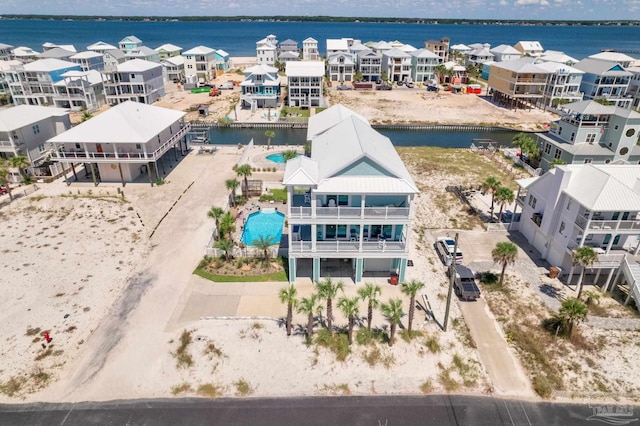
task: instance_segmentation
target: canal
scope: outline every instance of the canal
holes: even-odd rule
[[[468,148],[473,139],[490,139],[496,141],[500,145],[510,145],[513,138],[518,132],[509,130],[505,131],[445,131],[394,129],[376,129],[381,133],[388,137],[395,146],[432,146],[456,148]],[[265,134],[266,129],[248,128],[234,128],[214,127],[209,130],[209,143],[226,145],[247,144],[252,138],[256,145],[266,145],[267,141]],[[271,140],[271,145],[301,145],[305,144],[306,129],[298,129],[282,128],[280,129],[270,129],[276,134]]]

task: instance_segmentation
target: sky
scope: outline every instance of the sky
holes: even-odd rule
[[[415,0],[370,0],[364,1],[342,0],[298,0],[290,1],[274,0],[270,2],[230,0],[103,0],[96,1],[78,0],[36,1],[14,0],[0,0],[0,14],[98,15],[129,16],[226,16],[247,15],[261,17],[279,15],[314,15],[378,17],[400,17],[434,19],[442,18],[465,19],[576,20],[640,20],[640,0]]]

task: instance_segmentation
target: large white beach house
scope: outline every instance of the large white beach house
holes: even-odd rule
[[[399,281],[403,281],[407,264],[413,212],[413,202],[418,190],[390,140],[372,128],[364,117],[340,105],[336,105],[312,117],[309,121],[307,138],[312,144],[311,157],[301,156],[287,162],[283,182],[288,192],[289,253],[289,280],[294,283],[298,269],[305,261],[312,271],[312,278],[315,282],[321,278],[321,269],[327,264],[338,261],[350,264],[354,282],[359,283],[369,274],[397,274]]]
[[[71,164],[84,163],[86,169],[90,171],[94,185],[101,181],[123,182],[131,182],[142,174],[147,174],[151,184],[166,174],[165,161],[172,167],[172,156],[178,162],[178,150],[182,155],[188,147],[185,136],[189,130],[189,124],[183,121],[184,112],[131,101],[126,101],[112,107],[105,112],[72,128],[48,141],[53,144],[52,160]],[[77,178],[74,166],[73,171]],[[161,167],[162,176],[159,171]]]

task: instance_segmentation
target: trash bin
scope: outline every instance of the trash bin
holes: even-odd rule
[[[553,266],[549,268],[549,272],[548,276],[553,279],[558,277],[560,270],[558,267]]]
[[[397,285],[398,283],[398,275],[396,274],[392,274],[390,277],[389,281],[391,285]]]

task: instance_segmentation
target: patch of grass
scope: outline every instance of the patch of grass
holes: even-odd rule
[[[187,368],[192,366],[194,362],[193,358],[189,352],[189,346],[192,341],[192,335],[193,331],[184,330],[180,337],[180,344],[177,349],[172,355],[176,359],[176,363],[178,368]]]
[[[53,354],[53,350],[52,346],[50,346],[45,349],[43,349],[36,355],[35,360],[36,361],[40,361]]]
[[[220,348],[217,347],[214,342],[209,342],[205,348],[204,353],[204,354],[209,356],[210,358],[217,357],[225,357],[225,355]]]
[[[171,387],[171,392],[174,396],[180,394],[191,392],[193,390],[190,384],[186,382]]]
[[[345,396],[352,395],[349,386],[345,383],[341,384],[332,384],[328,385],[328,384],[323,385],[321,390],[331,395],[339,396]]]
[[[548,398],[552,395],[553,389],[551,384],[547,378],[542,374],[536,374],[532,380],[532,385],[534,390],[540,397],[544,398]]]
[[[26,380],[24,377],[12,376],[5,382],[0,382],[0,393],[1,393],[9,397],[13,397],[17,395],[22,389],[24,385]]]
[[[348,337],[346,333],[342,333],[334,332],[332,336],[327,329],[321,329],[315,334],[316,344],[317,344],[331,350],[335,355],[337,361],[345,361],[347,357],[351,352],[351,349],[348,342]]]
[[[383,354],[383,351],[375,344],[370,350],[366,350],[362,353],[362,357],[369,365],[369,366],[373,367],[381,363],[388,369],[393,365],[395,361],[394,357],[390,354]]]
[[[258,275],[245,275],[237,276],[212,274],[199,267],[194,272],[194,274],[214,282],[256,282],[279,281],[283,282],[288,280],[286,271],[282,271],[270,274]]]
[[[438,368],[439,366],[440,371],[438,375],[438,379],[439,383],[443,386],[444,390],[448,392],[453,392],[457,391],[460,387],[460,383],[457,382],[451,375],[451,368],[446,368],[440,363],[438,363]]]
[[[243,379],[239,379],[239,380],[233,383],[236,388],[236,395],[239,396],[247,396],[253,393],[253,389],[247,381]]]
[[[25,335],[28,336],[32,336],[39,335],[41,331],[41,330],[39,327],[35,328],[27,327],[27,329]]]
[[[382,330],[375,329],[369,330],[365,328],[356,330],[356,342],[360,345],[365,345],[372,344],[378,342],[382,343],[386,341],[386,333]]]
[[[73,325],[71,326],[70,326],[66,329],[65,330],[66,333],[70,333],[76,330],[77,328],[77,327]]]
[[[441,352],[442,349],[439,341],[439,337],[436,335],[427,334],[423,342],[424,346],[433,354]]]
[[[408,343],[410,343],[412,339],[420,337],[421,337],[425,334],[422,331],[418,330],[413,330],[410,332],[406,329],[402,329],[399,333],[403,340],[407,342]]]
[[[498,284],[499,280],[499,275],[495,273],[489,271],[485,271],[477,274],[478,281],[482,284],[489,285],[493,285]]]
[[[207,383],[199,386],[197,390],[197,394],[203,396],[211,398],[216,398],[222,396],[224,391],[223,387],[211,383]]]
[[[433,392],[433,384],[431,379],[428,379],[420,385],[420,389],[423,394],[429,394]]]
[[[474,366],[471,360],[465,361],[459,354],[454,354],[452,362],[463,382],[464,386],[468,387],[472,387],[476,385],[479,375],[477,370]]]

